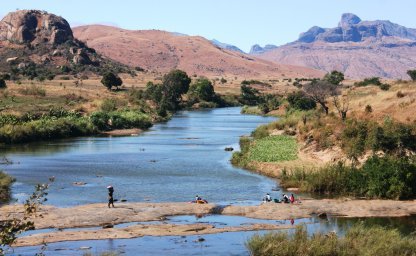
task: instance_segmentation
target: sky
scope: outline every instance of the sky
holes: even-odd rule
[[[18,9],[39,9],[62,16],[73,26],[92,24],[103,24],[121,27],[127,29],[156,29],[202,36],[208,39],[216,39],[222,42],[235,45],[245,51],[249,51],[252,45],[257,44],[263,46],[267,44],[281,45],[296,40],[301,33],[316,25],[322,27],[335,27],[338,23],[342,14],[348,12],[356,14],[363,20],[388,20],[410,28],[416,28],[416,20],[413,15],[416,8],[416,0],[272,0],[123,0],[12,0],[2,0],[0,13],[0,17]]]

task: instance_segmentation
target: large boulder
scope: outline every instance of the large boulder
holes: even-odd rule
[[[12,12],[5,16],[0,23],[0,40],[6,40],[11,42],[20,44],[27,43],[37,44],[38,43],[47,43],[56,45],[61,44],[69,40],[73,40],[73,36],[72,31],[67,21],[61,17],[43,11],[33,10],[19,10],[21,11]]]
[[[338,25],[340,27],[344,27],[348,26],[355,25],[361,22],[361,20],[357,15],[350,13],[344,13],[341,18],[341,20]]]

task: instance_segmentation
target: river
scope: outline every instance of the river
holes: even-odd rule
[[[240,107],[178,112],[169,122],[157,124],[149,130],[138,136],[118,137],[85,137],[49,142],[40,142],[2,148],[3,154],[14,164],[2,167],[18,180],[13,187],[13,198],[21,202],[32,192],[36,184],[47,182],[49,177],[54,176],[55,180],[51,187],[47,203],[61,207],[100,202],[106,202],[107,198],[106,186],[111,185],[115,188],[115,199],[124,199],[130,202],[176,202],[191,201],[197,194],[213,203],[236,203],[249,204],[258,203],[266,192],[276,185],[275,181],[232,166],[229,162],[232,153],[223,149],[230,146],[238,150],[239,136],[250,134],[257,126],[271,121],[275,118],[240,114]],[[85,185],[73,185],[78,182],[85,183]]]

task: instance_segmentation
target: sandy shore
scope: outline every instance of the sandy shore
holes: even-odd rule
[[[123,129],[108,131],[103,132],[100,134],[111,136],[130,136],[142,134],[143,130],[135,128],[133,129]]]
[[[219,206],[212,204],[205,205],[185,203],[124,203],[116,204],[116,208],[107,208],[106,204],[92,204],[66,208],[61,208],[50,206],[42,206],[38,215],[34,220],[37,229],[52,228],[60,229],[88,227],[100,227],[107,224],[115,224],[135,222],[142,222],[158,220],[163,220],[168,216],[218,214],[233,216],[242,216],[260,219],[285,220],[309,217],[323,213],[334,216],[353,217],[389,217],[408,216],[416,213],[416,201],[370,200],[327,199],[323,200],[306,200],[299,204],[284,204],[268,203],[257,206]],[[209,234],[213,233],[258,230],[268,230],[286,228],[290,227],[280,225],[256,224],[234,227],[217,228],[213,225],[205,224],[176,225],[167,223],[148,225],[143,224],[130,226],[125,228],[117,228],[77,231],[64,231],[45,233],[22,237],[18,239],[16,246],[40,245],[43,241],[48,242],[83,240],[115,238],[133,238],[148,235],[153,236]],[[13,205],[0,207],[0,219],[22,215],[22,205]]]

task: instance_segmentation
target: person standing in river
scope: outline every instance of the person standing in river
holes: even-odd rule
[[[116,208],[114,206],[114,199],[113,197],[114,189],[111,185],[107,187],[108,191],[108,207],[109,209],[111,204],[114,207],[112,208]]]

